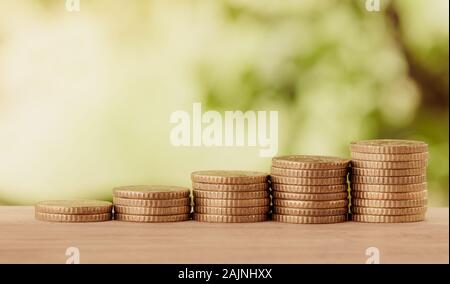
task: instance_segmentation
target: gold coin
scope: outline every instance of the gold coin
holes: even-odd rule
[[[189,220],[190,214],[165,215],[156,216],[156,215],[142,215],[120,214],[115,214],[115,220],[120,221],[134,222],[149,223],[173,222],[178,222],[185,221]]]
[[[273,214],[272,219],[275,221],[287,223],[304,224],[323,224],[334,223],[345,222],[347,219],[347,214],[343,215],[327,216],[305,216],[291,215],[287,215]]]
[[[324,156],[306,155],[292,155],[288,156],[273,157],[272,161],[272,165],[273,167],[293,169],[305,170],[309,169],[313,170],[340,169],[344,169],[348,168],[350,161],[349,159],[344,159],[344,158]]]
[[[427,160],[405,161],[367,161],[363,160],[353,159],[351,162],[352,167],[360,168],[383,169],[405,169],[422,168],[426,168],[428,164]]]
[[[427,197],[427,191],[410,192],[400,193],[386,193],[378,192],[358,191],[352,191],[351,194],[352,198],[367,199],[391,200],[398,200],[419,199],[426,199]]]
[[[246,184],[218,184],[202,183],[198,183],[194,182],[192,183],[193,189],[201,190],[216,191],[238,192],[245,191],[264,191],[269,189],[269,184],[266,182],[262,183]]]
[[[345,178],[347,177],[329,178],[298,178],[281,176],[271,175],[270,178],[273,184],[274,183],[286,184],[297,185],[313,185],[311,186],[320,185],[331,185],[346,184],[347,179]]]
[[[266,221],[267,219],[267,214],[251,215],[236,216],[230,215],[220,215],[204,214],[194,213],[193,215],[193,219],[197,221],[203,222],[222,223],[242,223],[259,222]]]
[[[377,184],[393,184],[397,185],[402,184],[413,184],[422,183],[427,181],[426,175],[416,176],[394,177],[389,177],[367,176],[363,176],[351,175],[350,178],[350,182],[353,183]]]
[[[392,216],[367,215],[359,214],[352,214],[351,220],[358,222],[379,223],[395,223],[412,222],[416,222],[425,220],[425,214],[408,215]]]
[[[428,158],[428,152],[419,153],[403,154],[373,154],[367,153],[351,152],[352,161],[354,159],[358,160],[379,161],[408,161],[423,160],[427,160]]]
[[[199,171],[191,173],[191,178],[193,182],[204,183],[232,184],[245,184],[264,183],[268,181],[268,176],[266,173],[249,171],[227,171],[223,170],[221,171],[217,170],[217,171],[212,170],[210,171]]]
[[[116,197],[138,199],[168,199],[189,197],[190,193],[189,188],[174,186],[148,185],[139,185],[137,186],[127,186],[117,187],[113,189],[113,193]]]
[[[303,170],[289,169],[274,167],[271,168],[271,174],[273,175],[284,176],[294,177],[311,178],[323,178],[338,177],[342,177],[347,175],[348,169],[346,168],[342,169],[330,170]]]
[[[292,185],[288,185],[282,184],[272,183],[271,187],[272,187],[273,191],[287,192],[298,193],[330,193],[347,192],[348,188],[348,184],[334,185],[312,186]]]
[[[351,174],[353,175],[366,176],[379,176],[396,177],[411,176],[415,176],[426,175],[426,168],[403,169],[380,169],[358,168],[353,168],[355,167],[351,168]]]
[[[313,201],[334,200],[345,199],[349,196],[347,192],[334,193],[314,194],[306,194],[294,193],[284,192],[274,191],[272,194],[273,198],[285,199],[298,200]]]
[[[369,207],[392,208],[396,208],[415,207],[419,207],[426,206],[427,204],[427,199],[405,200],[380,200],[364,199],[352,198],[351,201],[352,202],[352,206],[363,207]]]
[[[168,207],[187,206],[191,204],[190,198],[168,199],[131,199],[116,197],[114,195],[113,200],[114,204],[117,205],[127,206],[134,207]]]
[[[249,207],[262,206],[266,206],[270,204],[270,199],[268,198],[254,199],[235,199],[237,200],[229,199],[215,199],[199,198],[195,198],[194,200],[195,206],[221,207]]]
[[[51,200],[47,201],[41,201],[35,205],[35,210],[42,213],[61,214],[71,215],[72,214],[76,215],[81,214],[94,214],[111,213],[112,209],[112,204],[111,202],[96,200]]]
[[[420,207],[398,208],[384,208],[366,207],[362,207],[352,206],[351,208],[351,212],[355,214],[372,215],[378,215],[389,216],[393,215],[397,216],[402,215],[412,215],[425,214],[428,208],[424,207]]]
[[[214,191],[207,191],[197,190],[193,189],[193,194],[195,198],[199,198],[222,199],[253,199],[268,198],[269,196],[269,192],[267,191],[254,191],[236,192]]]
[[[311,209],[293,208],[277,206],[273,207],[273,212],[277,214],[285,215],[314,216],[326,216],[339,215],[343,215],[348,213],[348,207],[337,208],[321,209]]]
[[[267,214],[269,211],[269,206],[247,207],[215,207],[199,206],[195,206],[194,208],[194,212],[196,213],[216,215],[258,215]]]
[[[352,142],[350,145],[350,150],[353,152],[371,153],[388,154],[404,154],[426,152],[428,151],[428,146],[425,142],[412,140],[388,139],[376,139],[374,140],[367,140]]]
[[[131,207],[127,206],[115,205],[114,208],[114,212],[117,213],[121,214],[140,215],[174,215],[187,214],[191,212],[191,206],[164,207]]]
[[[297,200],[277,199],[273,199],[273,201],[274,207],[279,206],[283,207],[302,208],[310,209],[333,208],[340,208],[348,206],[348,200],[344,199],[340,200],[324,201],[305,201]]]
[[[426,183],[410,184],[395,185],[379,184],[371,184],[351,183],[350,185],[352,189],[352,191],[359,191],[380,192],[393,193],[410,192],[414,192],[427,190],[427,183],[425,182]]]
[[[35,217],[36,219],[41,221],[56,222],[98,222],[107,221],[111,220],[112,215],[111,213],[95,214],[58,214],[46,213],[35,211]]]

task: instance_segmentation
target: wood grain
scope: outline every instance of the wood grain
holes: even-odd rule
[[[33,207],[0,206],[0,263],[66,263],[65,250],[71,246],[79,247],[82,263],[256,263],[362,263],[366,262],[365,249],[375,245],[380,251],[382,263],[449,263],[449,208],[429,208],[426,222],[399,224],[370,224],[349,222],[337,224],[321,225],[299,225],[270,222],[247,224],[211,224],[192,221],[175,223],[144,224],[113,221],[101,223],[71,224],[62,224],[41,222],[34,219],[34,211]]]

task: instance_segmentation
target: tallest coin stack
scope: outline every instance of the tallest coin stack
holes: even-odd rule
[[[369,140],[353,142],[350,146],[352,160],[350,181],[351,185],[351,204],[352,220],[360,222],[391,223],[421,221],[425,219],[427,199],[427,192],[426,171],[428,156],[428,147],[426,143],[419,141],[382,139],[378,140]]]

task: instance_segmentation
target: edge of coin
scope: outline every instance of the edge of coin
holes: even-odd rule
[[[337,208],[319,209],[310,209],[294,208],[278,206],[273,207],[273,212],[276,214],[283,215],[304,216],[327,216],[340,215],[344,215],[348,213],[348,207]]]
[[[351,216],[351,220],[356,222],[377,223],[398,223],[415,222],[424,221],[425,219],[425,215],[427,214],[406,215],[392,216],[370,215],[356,214],[352,214]]]
[[[197,190],[212,191],[236,192],[253,191],[264,191],[269,189],[269,183],[267,182],[262,183],[244,184],[222,184],[206,183],[202,183],[192,182],[192,187]]]
[[[80,215],[72,214],[56,214],[39,212],[35,212],[35,219],[41,221],[53,222],[70,223],[100,222],[109,221],[112,219],[112,213],[94,214],[84,214]]]
[[[114,214],[139,215],[155,215],[157,216],[174,215],[189,214],[191,211],[191,206],[184,206],[162,207],[134,207],[130,206],[114,205]]]
[[[264,183],[268,181],[268,174],[262,172],[248,171],[244,171],[214,170],[208,170],[206,171],[196,171],[191,173],[191,179],[193,182],[202,183],[225,184],[247,184]]]
[[[193,220],[201,222],[222,223],[250,223],[267,221],[269,219],[268,218],[267,214],[253,215],[216,215],[208,214],[194,213],[193,216]]]
[[[355,214],[366,215],[372,215],[391,216],[412,215],[425,214],[427,211],[427,207],[417,207],[395,208],[389,208],[369,207],[365,207],[351,206],[351,212]]]
[[[273,191],[288,192],[294,193],[311,194],[318,194],[346,192],[348,191],[348,186],[347,184],[337,185],[324,185],[318,186],[296,185],[292,185],[276,183],[272,183],[271,186]]]
[[[214,191],[210,191],[206,190],[206,191],[194,189],[193,194],[194,198],[198,198],[221,199],[237,199],[242,200],[255,199],[268,198],[269,196],[269,192],[267,191],[248,191],[236,192]]]
[[[190,196],[190,189],[186,187],[174,186],[152,185],[137,185],[133,186],[122,186],[113,188],[113,195],[119,197],[123,198],[138,199],[176,199],[188,197]],[[163,191],[170,189],[174,189],[170,191]]]
[[[237,216],[248,215],[257,215],[268,214],[270,210],[270,206],[268,204],[267,206],[245,207],[217,207],[199,206],[195,206],[194,209],[194,213],[206,214],[213,215],[233,215]]]
[[[298,224],[323,224],[338,223],[347,221],[347,214],[340,215],[322,216],[305,216],[291,215],[287,215],[273,214],[272,216],[272,220],[279,222]]]
[[[96,214],[111,213],[113,205],[111,202],[100,200],[94,200],[80,199],[78,200],[51,200],[41,201],[35,204],[35,211],[42,213],[56,214],[75,215],[85,215]],[[74,205],[70,205],[69,203],[74,203]],[[81,203],[78,205],[75,203]],[[86,204],[82,203],[86,202]]]
[[[120,221],[130,222],[147,223],[158,223],[175,222],[179,222],[186,221],[190,219],[190,214],[186,214],[166,215],[143,215],[121,214],[115,214],[114,216],[115,220]]]

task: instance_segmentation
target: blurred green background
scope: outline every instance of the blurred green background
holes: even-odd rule
[[[349,156],[348,144],[353,140],[376,138],[420,139],[430,144],[429,197],[431,206],[448,206],[448,93],[449,0],[381,0],[381,12],[368,12],[364,0],[344,1],[248,1],[153,1],[81,0],[80,12],[66,12],[64,0],[0,0],[0,204],[28,204],[44,199],[67,198],[90,198],[111,199],[111,188],[118,185],[141,184],[169,184],[190,186],[190,171],[202,169],[247,169],[270,171],[270,158],[260,158],[256,147],[230,148],[176,148],[169,144],[170,114],[177,110],[192,111],[192,102],[202,102],[204,108],[219,110],[279,110],[279,154],[319,154]]]

